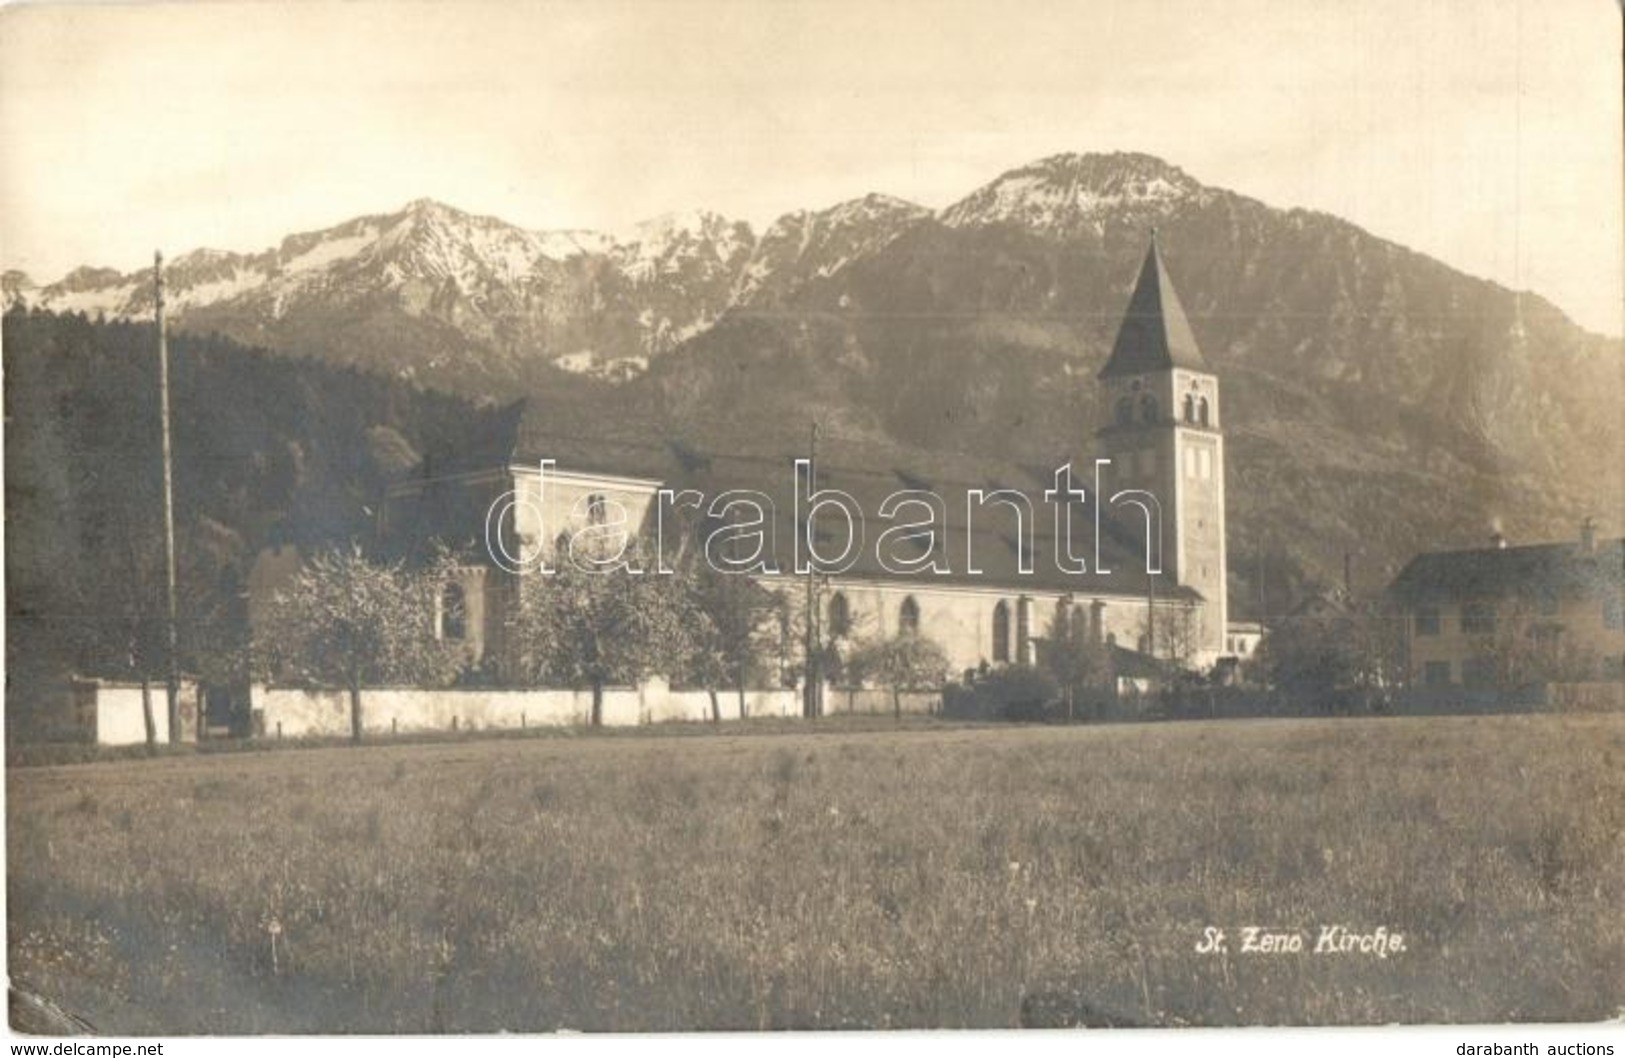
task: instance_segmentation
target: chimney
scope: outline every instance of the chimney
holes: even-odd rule
[[[1595,522],[1593,518],[1588,516],[1582,520],[1580,535],[1580,551],[1587,554],[1595,552]]]

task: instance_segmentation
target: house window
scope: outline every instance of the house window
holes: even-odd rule
[[[899,630],[901,634],[909,635],[918,634],[920,617],[918,604],[911,595],[902,602],[899,612]]]
[[[587,517],[589,525],[603,525],[607,519],[607,501],[605,495],[600,493],[593,493],[588,496],[587,503]]]
[[[1612,630],[1620,630],[1625,627],[1625,598],[1617,593],[1604,598],[1602,605],[1602,617],[1605,628]]]
[[[843,593],[838,592],[830,599],[828,619],[830,636],[838,638],[847,636],[851,630],[851,619],[849,605],[847,600]]]
[[[1555,624],[1538,624],[1531,627],[1529,631],[1530,637],[1537,646],[1544,650],[1555,649],[1562,638],[1562,626]]]
[[[1485,687],[1493,685],[1496,681],[1494,660],[1486,657],[1473,657],[1462,662],[1462,681],[1465,685],[1477,687]]]
[[[445,586],[441,594],[440,607],[440,634],[442,639],[449,641],[461,641],[467,638],[467,610],[465,589],[459,584],[451,583]]]
[[[1415,620],[1415,635],[1420,636],[1438,636],[1441,631],[1441,616],[1438,607],[1429,606],[1417,609]]]
[[[1463,605],[1461,619],[1462,633],[1472,635],[1483,635],[1494,634],[1496,627],[1496,616],[1494,606],[1484,601],[1472,601]]]
[[[1442,686],[1451,684],[1451,663],[1447,661],[1427,661],[1423,667],[1423,683],[1428,686]]]
[[[1010,659],[1010,640],[1011,626],[1009,604],[1001,599],[994,608],[992,623],[992,650],[994,663],[1008,663]]]

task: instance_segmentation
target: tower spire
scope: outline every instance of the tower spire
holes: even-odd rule
[[[1199,349],[1185,313],[1161,257],[1156,228],[1152,227],[1148,250],[1110,356],[1099,377],[1103,378],[1165,370],[1176,367],[1205,371],[1209,369]]]

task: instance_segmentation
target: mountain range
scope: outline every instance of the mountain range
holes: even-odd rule
[[[1272,208],[1144,154],[1059,154],[1007,172],[939,211],[879,194],[782,217],[762,231],[706,211],[655,219],[624,232],[530,231],[426,200],[286,240],[256,255],[199,249],[171,261],[164,272],[173,325],[496,401],[527,397],[555,414],[561,433],[635,433],[739,450],[776,450],[804,436],[815,418],[843,458],[876,463],[919,457],[1040,471],[1089,452],[1098,417],[1094,387],[1153,228],[1204,354],[1222,382],[1229,442],[1230,551],[1237,598],[1252,598],[1248,556],[1276,555],[1303,583],[1338,581],[1349,553],[1362,586],[1375,587],[1417,550],[1485,543],[1493,526],[1515,539],[1566,537],[1586,514],[1617,522],[1625,495],[1617,453],[1624,448],[1625,351],[1620,340],[1587,333],[1543,298],[1473,277],[1328,214]],[[5,299],[63,311],[141,318],[152,311],[151,272],[82,268],[44,287],[8,272]]]
[[[199,248],[165,265],[166,306],[175,325],[195,331],[216,331],[240,341],[337,360],[458,390],[500,388],[547,375],[546,367],[622,382],[736,308],[770,306],[810,279],[824,277],[880,247],[931,211],[885,196],[873,195],[816,213],[789,213],[758,236],[747,223],[702,211],[656,217],[617,234],[577,230],[536,232],[421,198],[393,214],[360,217],[325,230],[288,236],[276,247],[254,254]],[[7,274],[5,296],[42,308],[118,318],[146,318],[153,313],[153,273],[83,267],[41,288],[19,273]]]

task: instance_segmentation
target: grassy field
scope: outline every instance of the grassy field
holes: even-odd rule
[[[108,1032],[381,1032],[718,1029],[1095,1024],[1199,1025],[1604,1019],[1625,1003],[1625,716],[1256,721],[1075,728],[943,729],[474,742],[206,756],[7,770],[11,979]],[[1402,953],[1314,953],[1323,924],[1403,933]],[[1247,925],[1302,931],[1304,951],[1268,955],[1241,951]],[[1208,926],[1226,930],[1228,951],[1197,953]]]

